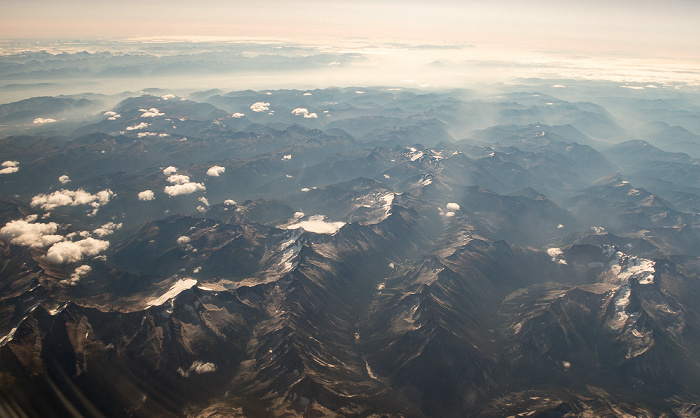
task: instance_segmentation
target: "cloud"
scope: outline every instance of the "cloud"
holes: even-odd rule
[[[50,118],[36,118],[35,120],[34,118],[33,124],[42,124],[53,123],[58,122],[54,119]]]
[[[150,108],[149,110],[141,109],[139,110],[145,112],[140,116],[143,117],[152,117],[161,116],[165,114],[160,112],[157,108]]]
[[[139,138],[141,138],[149,136],[156,136],[159,134],[152,132],[140,132],[142,133],[138,133],[137,136]]]
[[[304,118],[317,118],[317,114],[315,113],[309,113],[308,109],[304,108],[296,108],[292,110],[292,114],[297,115],[295,116],[303,115]]]
[[[343,222],[326,222],[324,215],[315,215],[310,217],[307,221],[303,221],[296,224],[291,225],[287,226],[287,229],[296,229],[301,228],[307,231],[316,233],[325,234],[333,234],[346,224]]]
[[[177,168],[173,166],[168,166],[167,168],[163,169],[163,174],[166,175],[170,175],[176,172],[177,170]]]
[[[282,160],[291,160],[292,156],[291,154],[286,154],[288,155],[284,155],[282,158]]]
[[[100,238],[103,238],[104,236],[111,235],[115,231],[121,228],[123,226],[122,222],[117,224],[113,222],[107,222],[109,223],[103,225],[99,228],[96,229],[92,232],[95,234]]]
[[[460,210],[460,205],[456,203],[449,203],[446,205],[446,209],[450,211],[455,211]]]
[[[175,174],[168,177],[168,181],[174,185],[169,186],[165,186],[164,191],[167,195],[173,196],[189,194],[193,193],[199,190],[206,190],[205,186],[201,183],[190,182],[189,176],[183,175],[179,175]]]
[[[454,217],[455,215],[455,213],[450,211],[450,212],[445,213],[445,216],[448,217]]]
[[[186,244],[190,242],[190,237],[186,236],[181,236],[176,240],[177,244]]]
[[[203,196],[201,197],[199,197],[198,200],[199,201],[205,205],[207,206],[211,206],[210,205],[207,198]]]
[[[231,115],[232,118],[240,118],[246,116],[242,113],[240,113],[236,112]]]
[[[160,97],[164,100],[168,101],[167,100],[175,98],[176,96],[172,94],[166,94]]]
[[[66,284],[75,285],[83,277],[93,270],[89,265],[82,265],[77,267],[71,275],[69,280],[63,280],[60,282]]]
[[[217,369],[216,365],[212,363],[206,363],[199,361],[195,361],[186,371],[181,368],[178,368],[178,373],[183,377],[188,377],[193,373],[198,374],[211,373],[216,371]]]
[[[63,175],[59,177],[58,180],[61,184],[65,184],[71,181],[68,175]]]
[[[108,116],[108,120],[115,120],[122,117],[121,116],[121,115],[113,111],[108,111],[103,113],[104,116]]]
[[[225,167],[217,166],[211,166],[213,167],[209,168],[206,174],[209,176],[217,177],[221,174],[225,172]]]
[[[155,196],[154,197],[154,192],[151,190],[145,190],[143,191],[138,193],[138,199],[142,201],[149,201],[154,200]]]
[[[59,264],[64,263],[72,263],[80,261],[85,257],[92,257],[97,255],[109,247],[109,242],[104,240],[99,240],[89,237],[79,241],[64,241],[53,244],[48,250],[45,259],[50,262]]]
[[[200,212],[203,213],[207,212],[207,208],[204,208],[206,207],[200,205],[199,207],[198,205],[196,209]]]
[[[16,172],[19,170],[19,162],[15,161],[5,161],[0,165],[4,168],[0,169],[0,174],[8,174]]]
[[[24,219],[9,221],[0,231],[0,238],[9,239],[11,244],[36,248],[43,248],[63,240],[64,236],[56,234],[58,230],[58,224],[54,222],[44,223],[33,223],[37,219],[37,215],[31,215]]]
[[[231,199],[227,199],[223,201],[224,205],[231,206],[236,205],[236,202],[233,200]]]
[[[190,179],[188,175],[172,174],[174,175],[170,175],[167,179],[167,181],[173,184],[183,184],[188,183]]]
[[[250,106],[250,109],[254,112],[261,112],[268,111],[269,109],[270,103],[264,102],[257,102]]]
[[[110,201],[110,199],[116,195],[110,189],[106,189],[93,194],[81,189],[75,191],[63,189],[50,194],[40,194],[33,197],[30,205],[33,207],[39,207],[46,211],[62,206],[70,206],[89,205],[93,208],[92,215],[96,214],[99,208]]]
[[[149,126],[150,126],[150,124],[145,122],[142,122],[138,124],[133,126],[127,127],[126,130],[138,130],[143,129]]]
[[[313,94],[309,92],[307,92],[302,95],[304,96],[310,96]]]

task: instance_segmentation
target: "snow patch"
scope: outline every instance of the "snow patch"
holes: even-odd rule
[[[182,292],[191,288],[197,284],[197,279],[181,279],[173,285],[170,288],[167,292],[158,298],[150,301],[147,305],[150,306],[159,306],[172,299],[178,296]]]

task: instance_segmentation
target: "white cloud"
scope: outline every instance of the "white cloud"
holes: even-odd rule
[[[79,241],[64,241],[55,243],[49,248],[45,257],[47,261],[59,264],[62,263],[72,263],[80,261],[85,257],[92,257],[97,255],[109,247],[109,242],[88,237]]]
[[[167,195],[174,196],[191,194],[197,191],[202,190],[206,190],[205,186],[201,183],[197,183],[189,182],[190,183],[177,184],[170,186],[165,186],[164,191]]]
[[[454,217],[455,215],[455,213],[450,211],[450,212],[445,213],[445,216],[448,217]]]
[[[120,116],[122,115],[118,114],[113,116],[112,116],[107,119],[110,120],[115,120],[122,117]]]
[[[299,189],[303,192],[307,192],[311,190],[310,189],[306,187],[304,188]]]
[[[270,103],[264,102],[257,102],[250,106],[250,109],[254,112],[261,112],[268,111],[269,109]]]
[[[193,273],[196,274],[200,272],[201,270],[201,266],[199,266],[193,269]]]
[[[205,173],[209,176],[217,177],[221,174],[225,172],[225,167],[217,166],[213,166]]]
[[[176,240],[177,244],[186,244],[190,242],[190,237],[186,236],[181,236]]]
[[[69,280],[62,280],[61,283],[69,284],[74,285],[83,277],[89,273],[93,269],[88,265],[82,265],[77,267],[71,275]]]
[[[173,174],[174,175],[170,175],[167,179],[168,182],[175,184],[183,184],[188,183],[190,179],[189,176],[185,175]]]
[[[460,210],[460,205],[456,203],[451,203],[453,202],[446,204],[446,209],[449,211],[455,211]]]
[[[316,233],[327,234],[332,234],[338,231],[346,223],[342,222],[326,222],[324,215],[315,215],[310,217],[307,221],[303,221],[296,224],[291,225],[287,226],[287,229],[296,229],[301,228],[307,231]]]
[[[176,96],[172,94],[166,94],[160,97],[164,100],[168,101],[167,100],[175,98]]]
[[[61,184],[65,184],[71,181],[68,175],[63,175],[59,177],[58,180]]]
[[[177,170],[177,168],[173,166],[168,166],[167,168],[163,169],[163,174],[166,175],[170,175],[176,172]]]
[[[199,361],[195,361],[186,371],[181,368],[178,368],[178,373],[183,377],[189,377],[192,373],[199,374],[210,373],[215,372],[217,368],[215,364],[211,363],[206,363]]]
[[[137,136],[139,138],[141,138],[149,136],[156,136],[159,134],[152,132],[140,132],[142,133],[138,133]]]
[[[140,116],[143,117],[152,117],[161,116],[165,114],[160,112],[159,111],[157,108],[151,108],[148,110],[142,110],[144,109],[140,110],[145,112]]]
[[[201,197],[199,197],[198,200],[199,201],[205,205],[207,206],[211,206],[210,205],[207,198],[203,196]]]
[[[18,171],[19,162],[15,161],[5,161],[0,165],[4,168],[0,169],[0,174],[8,174],[13,173]]]
[[[60,206],[69,206],[90,205],[93,209],[92,215],[96,214],[99,208],[110,201],[110,199],[116,195],[110,189],[106,189],[93,194],[81,189],[75,191],[63,189],[50,194],[40,194],[33,197],[31,203],[31,207],[40,207],[44,210],[48,211]]]
[[[288,155],[284,155],[282,158],[282,160],[291,160],[292,156],[291,154],[286,154]]]
[[[313,94],[309,92],[307,92],[302,95],[304,96],[310,96]]]
[[[230,199],[226,199],[223,203],[228,206],[232,206],[237,204],[236,203],[234,200]]]
[[[296,108],[292,110],[292,114],[297,116],[301,115],[305,118],[317,118],[317,114],[315,113],[309,113],[308,109],[304,108]]]
[[[197,183],[191,182],[189,176],[183,175],[174,174],[169,176],[167,180],[174,185],[169,186],[165,186],[164,191],[167,195],[173,196],[189,194],[193,193],[199,190],[206,190],[205,186],[201,183]]]
[[[32,223],[37,219],[37,215],[31,215],[24,219],[9,221],[0,231],[0,238],[9,239],[11,244],[39,248],[46,247],[64,239],[62,235],[56,234],[58,228],[58,224],[53,222],[45,223]]]
[[[116,116],[117,114],[116,112],[112,111],[107,111],[102,114],[105,116]]]
[[[143,129],[149,126],[150,126],[150,124],[145,122],[142,122],[138,124],[133,126],[127,127],[126,130],[138,130]]]
[[[203,213],[207,212],[207,208],[204,208],[206,207],[200,205],[199,207],[198,205],[196,209],[200,212]]]
[[[35,120],[34,118],[33,124],[42,124],[53,123],[58,122],[54,119],[50,118],[36,118]]]
[[[232,118],[240,118],[246,116],[242,113],[236,112],[231,115]]]
[[[138,193],[138,199],[142,201],[149,201],[154,200],[155,196],[154,197],[154,192],[151,190],[145,190],[143,191]]]
[[[93,231],[99,238],[103,238],[104,236],[111,235],[115,231],[121,228],[123,226],[122,222],[117,224],[113,222],[107,222],[109,223],[103,225],[99,228],[98,228]]]

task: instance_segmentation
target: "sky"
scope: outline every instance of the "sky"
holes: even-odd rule
[[[314,1],[262,0],[258,1],[204,0],[194,2],[181,0],[69,1],[28,0],[20,2],[1,0],[0,37],[4,39],[47,38],[56,39],[107,37],[164,36],[217,36],[333,39],[354,37],[387,40],[421,40],[432,43],[456,43],[497,50],[561,51],[663,59],[697,61],[700,49],[700,2],[689,0],[614,0],[533,0],[527,1],[505,0],[478,1],[432,0],[338,0]]]

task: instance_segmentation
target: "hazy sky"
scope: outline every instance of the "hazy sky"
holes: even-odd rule
[[[71,38],[129,36],[198,35],[292,37],[362,37],[386,40],[418,39],[428,42],[444,42],[470,44],[480,48],[508,50],[553,50],[586,53],[608,53],[629,56],[678,59],[696,62],[700,53],[700,2],[693,0],[573,0],[533,0],[525,1],[503,0],[480,1],[352,0],[298,1],[280,0],[244,1],[216,0],[184,1],[180,0],[108,1],[0,0],[0,36],[4,40],[22,38]]]

